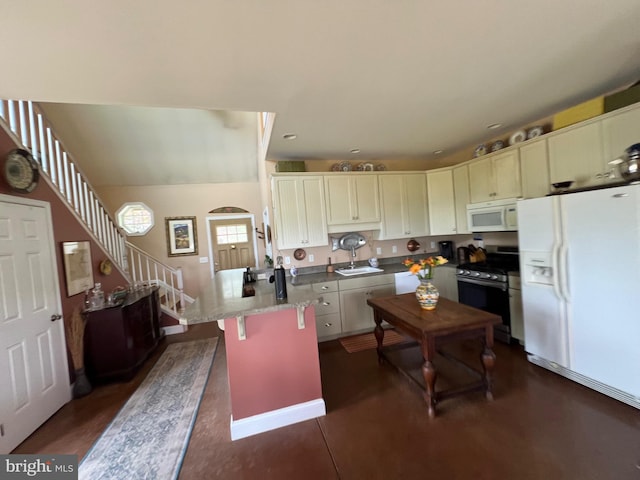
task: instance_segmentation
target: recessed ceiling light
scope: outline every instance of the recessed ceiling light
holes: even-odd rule
[[[502,124],[500,123],[495,123],[487,126],[488,129],[496,129],[502,127]]]
[[[361,150],[357,148],[355,148],[350,150],[350,153],[355,154],[361,153],[360,152]]]
[[[286,140],[292,140],[297,138],[297,135],[293,133],[288,133],[290,134],[284,134],[283,137]]]
[[[433,152],[434,154],[438,155],[443,153],[443,150],[439,149],[441,150],[437,150]]]

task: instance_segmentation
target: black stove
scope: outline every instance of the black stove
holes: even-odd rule
[[[494,335],[496,339],[507,343],[511,343],[510,301],[508,279],[509,272],[518,271],[519,267],[518,247],[487,247],[486,262],[466,263],[457,266],[458,293],[459,302],[502,316],[503,324],[494,326]]]

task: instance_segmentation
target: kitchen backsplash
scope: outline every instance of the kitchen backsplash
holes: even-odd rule
[[[388,240],[376,240],[372,231],[359,231],[367,240],[367,244],[356,250],[355,262],[363,262],[373,257],[381,258],[400,257],[416,257],[427,254],[438,254],[438,242],[444,240],[451,240],[454,244],[454,252],[457,247],[472,244],[478,247],[490,245],[517,245],[518,241],[517,232],[489,232],[481,234],[471,234],[424,237],[418,237],[414,239],[420,243],[420,250],[411,253],[407,248],[408,239]],[[284,267],[288,269],[293,265],[299,268],[322,265],[326,265],[330,256],[332,264],[344,264],[351,261],[351,255],[349,251],[341,250],[331,251],[331,245],[324,247],[305,248],[306,255],[303,260],[295,260],[294,255],[295,249],[287,250],[274,250],[274,257],[281,255],[285,261]],[[339,238],[341,234],[331,235]],[[286,264],[287,257],[291,263]]]

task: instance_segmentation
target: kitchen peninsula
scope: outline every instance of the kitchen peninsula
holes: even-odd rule
[[[180,322],[187,325],[216,321],[224,325],[224,335],[231,402],[231,438],[234,440],[324,415],[326,411],[322,395],[314,305],[322,300],[322,296],[307,285],[294,286],[287,282],[287,300],[276,300],[274,286],[265,279],[250,283],[256,295],[243,298],[243,268],[218,272],[194,303],[187,308]]]

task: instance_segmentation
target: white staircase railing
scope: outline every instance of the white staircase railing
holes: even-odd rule
[[[183,288],[183,277],[181,268],[176,269],[163,264],[161,261],[154,258],[133,244],[126,242],[127,257],[129,260],[129,268],[133,283],[149,283],[158,285],[160,289],[159,293],[163,311],[176,318],[180,318],[180,315],[187,304],[195,302],[193,298],[184,293]]]
[[[19,145],[30,152],[39,164],[43,175],[77,218],[93,236],[120,271],[126,276],[128,271],[125,254],[125,236],[109,214],[86,178],[56,135],[37,105],[30,101],[0,100],[0,123]]]
[[[113,263],[130,283],[142,282],[157,284],[160,288],[161,305],[164,312],[178,319],[182,311],[188,303],[192,303],[194,299],[183,292],[182,270],[169,267],[128,242],[124,233],[104,207],[98,196],[46,119],[38,105],[30,101],[0,100],[0,125],[14,140],[16,144],[29,151],[39,164],[42,175],[79,221],[94,238]]]

